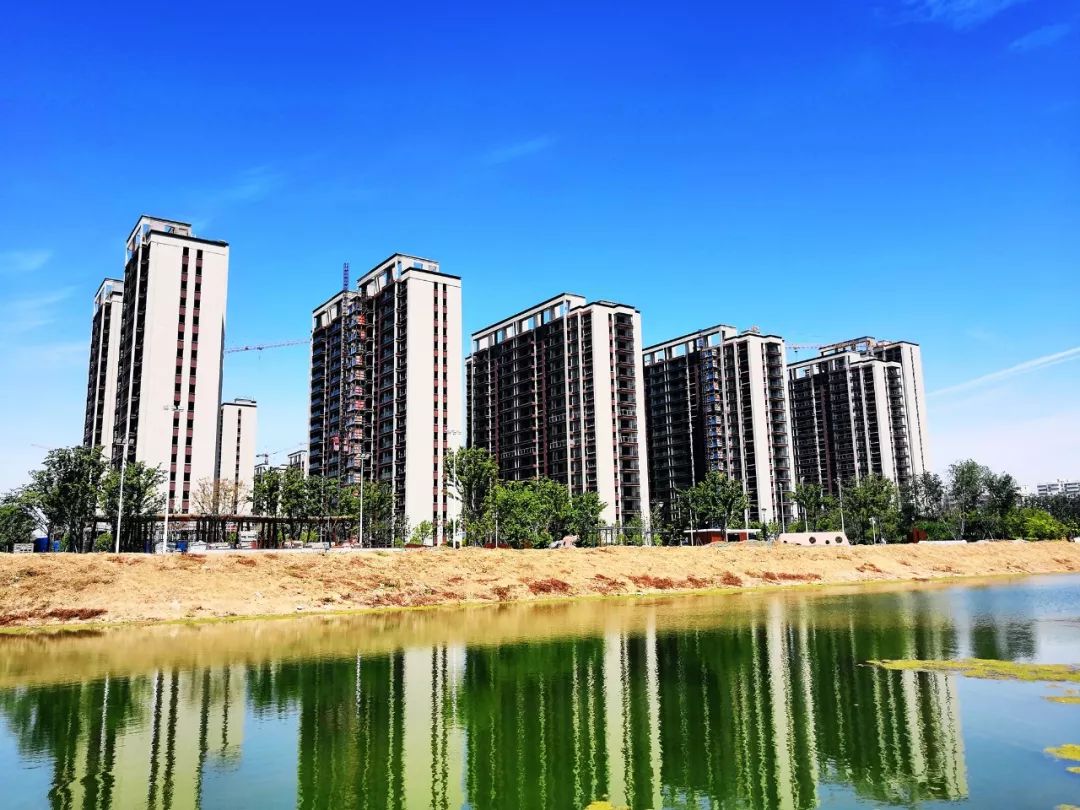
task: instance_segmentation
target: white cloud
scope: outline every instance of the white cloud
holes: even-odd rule
[[[1028,0],[905,0],[905,5],[918,21],[943,23],[957,30],[968,29],[979,25],[1011,7]]]
[[[13,250],[0,252],[0,275],[19,275],[32,273],[44,266],[53,255],[53,251],[46,249],[34,249],[30,250]]]
[[[484,156],[484,162],[490,165],[498,165],[532,155],[551,147],[555,143],[555,139],[550,136],[545,135],[494,149]]]
[[[69,287],[50,292],[13,299],[8,305],[5,317],[0,323],[0,333],[23,338],[26,332],[48,325],[56,321],[61,314],[59,305],[71,296],[73,289]]]
[[[239,205],[257,203],[269,197],[282,186],[285,176],[268,166],[257,166],[242,171],[226,186],[199,194],[197,204],[200,214],[192,219],[193,230],[198,234],[224,211]]]
[[[1062,363],[1080,359],[1080,345],[1063,351],[1046,355],[954,385],[930,392],[930,397],[939,397],[952,395],[980,388],[990,384],[999,382],[1018,375],[1028,373]]]
[[[230,186],[222,190],[220,197],[224,202],[255,202],[266,198],[281,184],[282,176],[265,165],[249,169],[241,173]]]
[[[1041,27],[1015,40],[1009,44],[1008,49],[1015,53],[1023,53],[1051,46],[1068,36],[1073,28],[1069,23],[1061,23]]]

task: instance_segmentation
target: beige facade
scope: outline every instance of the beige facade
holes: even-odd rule
[[[183,513],[192,509],[191,494],[198,482],[217,477],[218,426],[228,277],[229,249],[228,243],[197,238],[188,223],[142,216],[128,237],[124,285],[125,295],[120,338],[113,460],[118,464],[126,446],[127,457],[166,471],[170,512]]]
[[[94,446],[103,447],[106,455],[111,457],[112,449],[120,339],[120,327],[123,309],[123,280],[106,278],[95,293],[90,352],[87,398],[83,442],[84,446]]]
[[[255,400],[238,398],[231,402],[223,403],[220,408],[218,466],[217,477],[223,486],[221,491],[232,500],[223,507],[232,514],[250,514],[254,479],[256,439],[257,435],[257,406]]]
[[[362,276],[353,290],[344,290],[313,311],[309,473],[357,483],[362,479],[382,481],[390,486],[395,506],[395,532],[430,521],[436,529],[428,542],[447,542],[447,522],[456,519],[461,507],[447,492],[444,482],[446,456],[461,445],[462,401],[462,359],[461,278],[442,273],[437,261],[395,253]]]
[[[639,516],[648,522],[649,478],[646,464],[645,423],[640,314],[634,307],[605,301],[587,303],[582,296],[564,293],[472,334],[472,353],[467,363],[470,445],[484,448],[493,454],[504,480],[523,480],[543,475],[568,486],[571,495],[594,491],[605,505],[601,518],[610,525],[622,525]]]
[[[919,345],[902,341],[880,341],[866,337],[822,347],[820,356],[790,365],[789,374],[797,480],[820,484],[829,494],[838,495],[842,483],[855,482],[868,475],[879,475],[904,488],[930,467],[926,417],[926,401]]]
[[[644,348],[644,357],[649,433],[650,482],[654,495],[654,506],[669,511],[680,494],[712,471],[719,471],[742,482],[749,501],[745,520],[784,522],[793,518],[791,506],[782,495],[791,489],[793,459],[790,435],[790,414],[787,394],[785,345],[782,338],[753,330],[740,333],[732,326],[718,325]]]

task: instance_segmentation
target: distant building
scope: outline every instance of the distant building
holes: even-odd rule
[[[1057,481],[1037,484],[1036,489],[1037,495],[1042,496],[1067,495],[1080,495],[1080,480],[1067,480],[1058,479]]]
[[[306,477],[309,471],[309,450],[299,450],[288,454],[287,466],[300,469]]]
[[[822,347],[820,356],[789,365],[790,394],[797,481],[819,483],[829,494],[838,494],[839,482],[857,481],[870,474],[880,475],[903,487],[930,467],[926,417],[926,402],[919,345],[903,341],[880,341],[866,337]]]
[[[650,488],[654,505],[669,509],[679,494],[694,485],[710,471],[720,471],[742,482],[748,497],[748,519],[766,521],[793,518],[793,510],[782,494],[791,489],[793,468],[784,339],[751,331],[739,334],[733,326],[718,325],[644,348],[643,356],[647,410]]]
[[[216,478],[222,360],[228,277],[229,247],[226,242],[196,238],[190,224],[142,215],[127,239],[123,310],[120,337],[112,454],[114,465],[120,463],[126,449],[128,461],[137,460],[166,471],[170,512],[189,512],[193,482]]]
[[[122,280],[107,278],[102,282],[94,296],[94,309],[91,338],[87,395],[83,441],[84,446],[90,447],[97,446],[104,448],[106,456],[111,458],[114,426],[118,363],[120,346],[120,326],[123,309],[123,292],[124,284]]]
[[[396,253],[362,276],[355,290],[342,290],[313,311],[310,402],[309,473],[355,483],[361,479],[385,481],[392,488],[396,516],[414,528],[425,520],[435,524],[435,543],[444,543],[446,520],[455,518],[460,506],[447,494],[443,479],[446,456],[460,445],[461,403],[461,279],[441,272],[437,262]]]
[[[217,477],[220,482],[232,485],[222,490],[232,497],[232,503],[224,505],[225,510],[232,514],[250,514],[250,498],[253,492],[255,469],[255,454],[257,427],[257,406],[255,400],[239,398],[220,406],[218,467]]]
[[[501,479],[520,481],[542,475],[568,486],[572,495],[595,491],[606,505],[602,518],[608,524],[623,524],[639,515],[648,518],[649,484],[646,460],[644,393],[641,360],[641,315],[634,307],[603,301],[588,303],[579,295],[563,293],[472,334],[472,352],[466,363],[469,445],[489,450],[497,461]]]

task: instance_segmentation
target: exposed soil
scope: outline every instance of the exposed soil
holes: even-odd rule
[[[429,549],[389,552],[229,552],[204,555],[0,555],[0,632],[14,628],[275,615],[382,608],[519,601],[570,597],[905,580],[921,582],[955,577],[1080,572],[1080,543],[1046,542],[822,548],[731,545],[695,548],[617,548],[538,551]]]

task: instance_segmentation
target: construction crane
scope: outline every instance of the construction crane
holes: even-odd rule
[[[867,337],[845,342],[835,342],[827,344],[811,343],[787,343],[786,346],[794,351],[797,355],[799,350],[808,349],[818,350],[827,349],[845,345],[855,345],[865,341],[870,348],[894,342],[894,341]]]
[[[225,354],[253,351],[262,351],[268,349],[279,348],[310,343],[310,338],[300,339],[280,342],[240,346],[228,347],[223,350]]]

